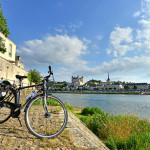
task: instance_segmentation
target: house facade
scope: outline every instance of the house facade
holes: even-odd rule
[[[17,78],[16,80],[16,75],[20,75],[27,76],[28,73],[25,69],[24,71],[24,66],[22,62],[21,63],[21,58],[20,56],[16,56],[16,44],[8,38],[6,37],[0,32],[0,37],[2,37],[4,43],[6,48],[6,52],[4,54],[0,52],[0,80],[7,80],[11,82],[11,84],[17,84],[18,86],[19,82]],[[28,79],[24,79],[23,82],[24,85],[29,85]]]
[[[130,90],[148,90],[149,88],[149,87],[148,83],[131,83],[133,82],[125,84],[128,86]]]
[[[16,44],[10,40],[10,39],[6,37],[0,32],[0,37],[2,37],[3,41],[5,44],[5,46],[7,51],[3,54],[4,53],[0,53],[0,57],[1,57],[7,60],[15,63],[16,55]]]

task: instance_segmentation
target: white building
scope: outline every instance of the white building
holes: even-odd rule
[[[6,37],[0,32],[0,37],[2,38],[6,48],[6,52],[4,54],[0,52],[0,80],[7,80],[11,82],[13,84],[18,84],[19,81],[18,80],[15,76],[18,75],[27,76],[28,73],[25,69],[24,71],[24,66],[21,61],[21,57],[20,56],[16,56],[16,44],[8,38]],[[29,84],[28,79],[24,79],[23,81],[24,85],[28,85]]]
[[[109,72],[108,74],[108,80],[107,78],[106,82],[102,82],[98,85],[95,87],[100,89],[98,90],[104,90],[102,89],[107,90],[120,90],[124,88],[122,84],[118,81],[119,82],[113,81],[111,81],[109,76]]]
[[[148,83],[134,83],[131,82],[126,84],[129,88],[131,90],[148,90],[149,88],[149,87]]]

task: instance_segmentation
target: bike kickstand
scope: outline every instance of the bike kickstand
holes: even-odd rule
[[[22,124],[19,117],[18,116],[18,121],[19,121],[21,128],[22,126]]]

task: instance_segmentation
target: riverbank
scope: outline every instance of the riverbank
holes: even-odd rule
[[[94,91],[86,91],[88,92],[84,91],[80,92],[76,91],[70,91],[72,92],[66,91],[59,91],[61,92],[56,91],[58,92],[50,91],[50,93],[61,93],[66,94],[64,93],[69,94],[125,94],[138,95],[150,95],[149,91],[148,93],[144,92],[146,93],[140,92],[108,92]]]
[[[150,121],[142,119],[136,116],[122,115],[115,116],[111,116],[107,113],[104,113],[100,108],[96,107],[92,108],[88,107],[84,108],[80,108],[68,106],[66,107],[71,111],[81,120],[85,123],[87,127],[101,139],[106,145],[109,149],[114,150],[114,149],[118,150],[123,149],[123,150],[127,149],[138,150],[140,149],[145,150],[149,150],[150,148]]]

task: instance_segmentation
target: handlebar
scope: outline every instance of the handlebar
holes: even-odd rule
[[[51,75],[53,75],[53,71],[51,70],[51,66],[49,66],[49,72],[47,72]]]
[[[43,78],[48,82],[48,78],[52,75],[53,75],[53,71],[51,70],[51,66],[49,66],[49,72],[48,70],[49,75]]]

